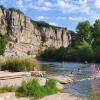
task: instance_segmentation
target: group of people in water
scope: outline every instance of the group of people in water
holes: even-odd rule
[[[77,69],[73,69],[70,73],[71,74],[84,74],[83,70],[83,66],[84,68],[88,67],[91,67],[91,73],[94,75],[98,73],[100,74],[100,66],[98,66],[95,64],[91,64],[86,61],[85,62],[85,63],[80,65]],[[64,63],[64,62],[63,61],[63,63]]]
[[[70,74],[73,74],[77,71],[78,75],[79,74],[83,74],[82,70],[80,69],[82,68],[79,68],[76,70],[75,68],[73,72],[72,70]]]

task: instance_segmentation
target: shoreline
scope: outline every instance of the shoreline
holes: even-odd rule
[[[45,78],[39,77],[35,77],[40,81],[38,82],[42,85],[41,86],[45,84],[47,79],[48,78],[54,78],[58,80],[58,83],[61,83],[57,85],[57,87],[62,88],[64,88],[64,84],[71,84],[72,82],[72,81],[71,77],[67,76],[66,77],[62,75],[63,76],[57,76],[49,77]],[[30,76],[32,77],[28,77],[24,76],[26,77],[12,79],[2,80],[0,80],[0,84],[2,87],[5,83],[5,86],[7,84],[11,86],[20,86],[20,84],[21,84],[23,80],[27,81],[33,78],[36,78],[33,76],[34,77]],[[15,93],[10,92],[12,93],[7,92],[9,93],[0,93],[0,100],[31,100],[26,97],[24,98],[20,98],[18,99],[15,95]],[[70,96],[73,94],[69,93],[58,93],[56,94],[50,95],[42,98],[39,100],[51,100],[51,98],[54,98],[52,100],[56,100],[54,99],[59,97],[60,98],[64,97],[63,96],[63,94],[66,98],[68,95],[69,100],[74,100],[70,98],[76,98],[75,94],[74,96]],[[66,99],[62,99],[60,100],[64,100]],[[61,99],[56,99],[59,100]],[[8,74],[7,72],[6,74]]]
[[[35,100],[56,100],[54,99],[59,100],[67,100],[65,99],[70,100],[83,100],[83,98],[70,93],[58,93],[51,95],[38,99]],[[12,93],[9,92],[8,93],[4,93],[0,94],[0,100],[31,100],[31,99],[34,100],[34,98],[35,97],[19,97],[21,98],[16,97],[14,92],[10,92]],[[32,98],[33,98],[33,99],[32,99]]]
[[[45,58],[47,59],[43,58],[34,58],[39,61],[50,62],[62,62],[75,63],[80,63],[85,64],[85,61],[72,61],[60,60],[51,59]],[[100,62],[92,61],[88,61],[88,64],[95,63],[100,64]]]

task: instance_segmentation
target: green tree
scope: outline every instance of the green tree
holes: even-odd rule
[[[100,19],[98,20],[96,20],[93,26],[93,39],[94,41],[93,42],[95,47],[98,45],[100,45]]]
[[[91,36],[91,31],[90,30],[91,26],[89,21],[85,21],[83,22],[79,22],[79,23],[76,28],[77,33],[78,35],[78,39],[82,40],[86,40],[89,41]]]
[[[94,49],[95,53],[95,60],[100,62],[100,45],[98,46]]]
[[[84,40],[78,48],[78,50],[77,50],[79,54],[79,60],[83,61],[88,60],[93,60],[94,56],[94,52],[91,44],[90,44],[86,41]]]

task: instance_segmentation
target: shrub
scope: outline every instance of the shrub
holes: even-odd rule
[[[21,87],[19,87],[19,88],[16,93],[17,93],[17,96],[28,96],[38,98],[45,96],[43,91],[43,87],[41,87],[37,79],[34,79],[28,82],[23,82]]]
[[[3,55],[5,51],[5,49],[7,42],[6,36],[0,35],[0,55]],[[0,32],[0,34],[1,34],[1,33]]]
[[[96,58],[98,58],[98,62],[100,57],[99,52],[100,54],[99,49],[99,47],[94,50],[97,51],[94,56],[94,51],[91,45],[90,45],[86,43],[83,44],[85,45],[82,44],[76,48],[77,47],[72,47],[70,46],[66,48],[62,47],[58,48],[59,49],[53,48],[49,48],[45,50],[41,53],[40,52],[40,57],[44,58],[45,59],[55,60],[60,61],[84,61],[82,62],[87,61],[93,61],[95,56],[96,55],[97,55]]]
[[[13,86],[3,85],[5,86],[1,86],[0,89],[0,93],[11,92],[15,92],[16,90],[17,89]]]
[[[48,28],[51,27],[55,29],[57,28],[61,28],[53,25],[51,25],[44,21],[37,21],[31,20],[32,24],[36,26],[37,27],[41,27],[39,28],[44,27]]]
[[[40,98],[45,96],[48,95],[56,93],[59,91],[56,87],[56,81],[51,79],[47,81],[46,85],[45,86],[41,86],[38,81],[37,79],[33,79],[33,80],[28,81],[30,82],[23,82],[21,86],[20,86],[16,92],[16,96],[25,96],[23,97],[27,96],[36,98]]]
[[[53,79],[49,79],[44,87],[45,91],[47,95],[53,94],[58,92],[59,90],[56,86],[56,80]]]
[[[12,58],[11,56],[11,58],[7,60],[2,64],[1,65],[1,70],[7,70],[13,72],[25,71],[29,71],[32,70],[33,65],[35,68],[36,66],[36,62],[30,59],[22,58],[23,57],[18,57]]]
[[[40,56],[44,58],[53,59],[54,58],[55,60],[56,56],[55,58],[56,53],[56,49],[54,48],[49,48],[47,49],[40,54]]]
[[[91,100],[99,100],[99,96],[93,95],[91,98]]]
[[[95,48],[94,52],[95,50],[95,57],[96,61],[100,62],[100,45],[99,45]]]
[[[0,7],[2,10],[7,9],[2,5],[0,5]]]
[[[16,12],[21,14],[25,14],[20,10],[15,8],[10,8],[8,9],[12,12]]]

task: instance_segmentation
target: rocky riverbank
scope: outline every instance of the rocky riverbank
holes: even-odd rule
[[[23,82],[21,81],[27,81],[33,78],[37,78],[38,79],[40,84],[42,85],[46,83],[46,80],[51,79],[55,79],[56,80],[61,84],[73,83],[74,81],[74,79],[72,77],[68,76],[58,75],[60,76],[46,76],[45,78],[41,77],[38,77],[30,76],[30,72],[12,72],[14,73],[9,72],[5,72],[1,71],[0,76],[0,84],[2,85],[6,84],[18,86]]]
[[[82,98],[81,98],[69,93],[59,93],[45,97],[39,100],[56,100],[54,99],[59,100],[82,100]],[[0,100],[29,100],[32,98],[23,98],[25,97],[21,98],[17,98],[15,95],[15,93],[3,93],[5,94],[0,94]],[[33,98],[33,100],[34,100],[34,99]]]
[[[19,76],[19,74],[22,75],[20,74],[24,75],[27,73],[25,72],[18,72],[14,73],[6,72],[1,72],[0,77],[1,78],[6,77],[8,78],[6,79],[7,78],[3,79],[0,79],[0,85],[3,86],[3,85],[18,86],[16,87],[20,86],[23,81],[27,81],[33,78],[37,78],[38,79],[41,86],[44,86],[45,85],[47,80],[50,79],[54,79],[58,81],[56,85],[57,85],[57,88],[62,89],[64,89],[64,84],[70,83],[74,82],[72,78],[68,76],[62,76],[64,75],[60,76],[53,76],[49,77],[51,76],[45,78],[41,77],[27,76],[26,76],[17,77],[17,75]],[[29,98],[16,98],[15,93],[1,93],[0,96],[0,100],[29,100]],[[66,99],[67,95],[69,97],[67,98],[71,98],[73,96],[68,94],[58,93],[60,94],[56,94],[54,95],[48,96],[40,100],[51,100],[52,97],[53,99],[54,100],[56,98],[60,98],[56,100],[60,100],[64,95]],[[15,75],[16,77],[14,78],[13,76],[11,79],[11,75]],[[8,76],[10,75],[10,77],[7,77]],[[61,100],[63,100],[62,98]],[[70,99],[68,99],[70,100],[72,99]]]

